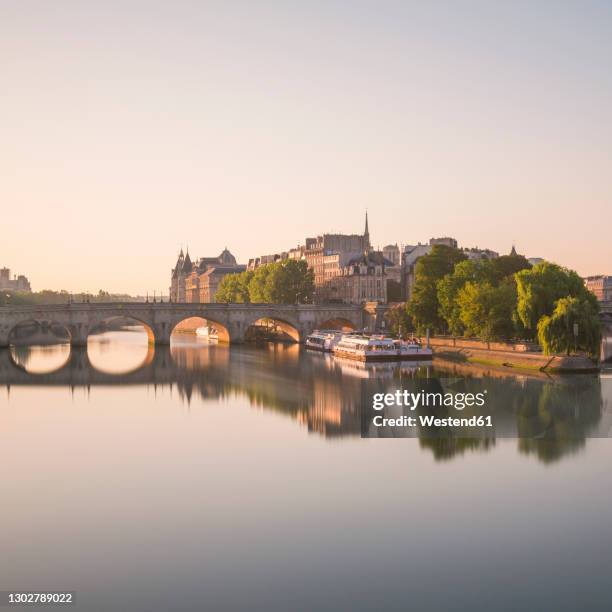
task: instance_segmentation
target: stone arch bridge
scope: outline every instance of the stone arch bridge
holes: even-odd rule
[[[346,326],[356,329],[378,330],[384,316],[385,307],[342,304],[316,305],[246,304],[201,304],[150,302],[125,302],[121,303],[75,303],[60,305],[28,306],[0,306],[0,348],[9,346],[12,332],[18,325],[31,322],[51,326],[63,326],[69,333],[72,346],[86,346],[88,335],[100,325],[119,317],[130,318],[144,325],[149,335],[149,343],[168,344],[173,330],[181,322],[193,317],[201,317],[218,330],[220,340],[235,343],[243,343],[247,329],[262,318],[271,319],[295,341],[300,342],[316,328]]]

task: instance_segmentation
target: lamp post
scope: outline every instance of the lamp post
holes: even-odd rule
[[[579,331],[579,324],[574,322],[573,326],[574,344],[574,352],[577,353],[577,342]]]

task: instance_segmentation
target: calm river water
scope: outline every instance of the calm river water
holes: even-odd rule
[[[112,332],[91,338],[88,350],[70,352],[67,346],[21,348],[0,352],[0,481],[2,486],[0,590],[75,590],[77,610],[599,610],[612,608],[612,441],[607,436],[612,424],[612,374],[556,380],[543,377],[501,376],[475,368],[449,364],[362,367],[286,345],[231,347],[210,345],[189,336],[176,338],[170,348],[149,351],[144,334],[135,332]],[[362,439],[361,415],[374,391],[423,384],[447,388],[488,389],[500,403],[499,432],[475,440],[422,433],[416,439]]]

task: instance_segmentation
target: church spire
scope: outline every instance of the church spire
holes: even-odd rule
[[[364,238],[365,246],[368,251],[371,247],[370,242],[369,232],[368,217],[367,209],[366,208],[365,217],[365,221]]]

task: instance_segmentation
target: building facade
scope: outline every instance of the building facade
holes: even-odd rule
[[[192,262],[188,252],[184,255],[182,249],[175,265],[171,272],[170,301],[184,303],[214,303],[217,289],[222,278],[228,274],[243,272],[247,266],[237,264],[236,259],[226,247],[218,257],[201,257],[196,264]]]
[[[27,277],[23,275],[14,275],[11,279],[11,272],[9,268],[5,267],[0,269],[0,290],[7,290],[27,292],[31,292],[31,286]]]
[[[331,253],[324,256],[324,270],[325,278],[316,289],[318,299],[322,302],[337,302],[357,304],[368,302],[387,302],[387,278],[385,270],[387,265],[391,266],[391,262],[385,259],[382,252],[366,252],[362,254],[355,253],[351,254]]]
[[[608,275],[597,275],[595,276],[591,276],[584,279],[585,285],[595,295],[599,301],[612,301],[612,276]]]

